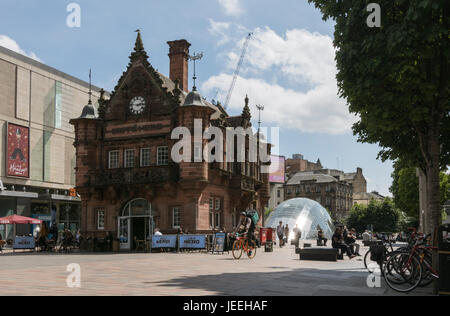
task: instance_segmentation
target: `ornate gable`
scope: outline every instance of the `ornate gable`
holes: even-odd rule
[[[101,106],[100,112],[103,119],[107,121],[112,120],[119,120],[123,121],[130,120],[149,119],[156,116],[164,116],[172,114],[175,108],[180,105],[180,98],[181,90],[177,87],[171,92],[163,86],[163,82],[159,74],[151,65],[148,61],[148,56],[143,46],[140,32],[138,32],[135,47],[129,58],[130,60],[127,69],[120,78],[117,85],[112,93],[109,101],[104,101],[100,102]]]

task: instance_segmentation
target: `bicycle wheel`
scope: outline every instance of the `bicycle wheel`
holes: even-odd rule
[[[407,253],[398,253],[391,256],[390,257],[385,264],[383,270],[383,275],[385,280],[389,287],[398,292],[404,293],[409,292],[413,290],[420,284],[422,277],[422,266],[416,256],[411,256]]]
[[[368,273],[375,273],[373,272],[377,270],[375,269],[379,269],[379,265],[376,261],[372,261],[370,257],[371,257],[371,252],[372,251],[368,250],[365,255],[364,258],[364,264],[365,268],[370,272]]]
[[[421,262],[423,271],[422,279],[419,285],[419,287],[425,287],[429,285],[433,282],[435,278],[434,278],[432,273],[430,269],[428,268],[432,266],[432,258],[428,256],[426,256],[422,259],[427,262]]]
[[[237,260],[241,258],[243,250],[242,244],[240,240],[236,240],[233,244],[232,249],[233,258]]]
[[[253,259],[256,255],[257,247],[256,248],[256,243],[255,241],[251,241],[250,246],[248,242],[247,243],[247,255],[249,259]]]

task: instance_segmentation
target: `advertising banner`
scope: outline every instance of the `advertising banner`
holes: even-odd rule
[[[224,252],[224,248],[226,240],[226,233],[216,233],[215,235],[214,248],[214,252]]]
[[[163,235],[157,236],[159,235],[153,235],[152,238],[152,248],[176,248],[177,235]]]
[[[284,184],[285,182],[285,157],[281,156],[275,156],[271,155],[271,161],[269,178],[269,182],[274,183],[280,183]]]
[[[30,159],[29,150],[29,128],[10,123],[7,123],[7,153],[6,157],[7,169],[7,176],[29,178],[29,157]]]
[[[206,236],[204,235],[181,235],[179,236],[180,240],[180,248],[197,249],[202,249],[206,248]]]
[[[13,248],[16,249],[34,249],[35,247],[35,241],[34,237],[17,237],[14,239],[14,243]]]

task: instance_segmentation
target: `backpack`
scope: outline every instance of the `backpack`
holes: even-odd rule
[[[250,218],[252,222],[252,228],[255,228],[259,220],[259,216],[257,211],[255,210],[247,210],[246,213],[247,218]]]

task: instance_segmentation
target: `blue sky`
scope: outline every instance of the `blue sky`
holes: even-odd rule
[[[133,47],[135,38],[134,30],[141,28],[145,47],[150,57],[151,64],[162,73],[168,75],[169,66],[167,41],[184,38],[192,43],[191,52],[204,52],[204,59],[197,65],[200,91],[208,100],[218,94],[218,99],[224,101],[245,37],[250,30],[254,35],[228,110],[230,114],[240,114],[245,94],[249,95],[253,117],[257,118],[255,103],[266,106],[262,116],[263,125],[280,127],[280,154],[290,156],[294,153],[303,153],[307,159],[315,161],[320,158],[323,165],[330,168],[339,168],[349,172],[361,166],[368,181],[368,189],[387,195],[391,181],[392,163],[377,160],[378,146],[357,143],[351,131],[351,124],[357,119],[348,113],[345,101],[338,98],[335,77],[334,50],[331,44],[333,33],[333,23],[322,21],[320,13],[305,0],[192,0],[188,1],[174,0],[159,1],[153,0],[80,0],[76,1],[54,0],[41,1],[35,0],[0,0],[0,44],[38,59],[47,64],[81,79],[87,80],[89,68],[93,70],[93,83],[109,90],[113,89],[122,72],[126,69],[129,54]],[[69,13],[65,10],[72,1],[81,6],[81,28],[70,28],[65,24]]]

